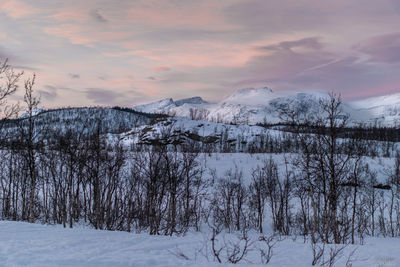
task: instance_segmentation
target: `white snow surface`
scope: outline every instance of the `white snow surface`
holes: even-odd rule
[[[171,108],[176,106],[173,101],[172,98],[166,98],[168,99],[163,99],[158,101],[143,105],[137,106],[136,105],[135,110],[136,110],[147,113],[163,113]]]
[[[220,264],[214,261],[210,254],[207,260],[199,251],[210,237],[207,233],[190,232],[184,236],[151,236],[145,233],[138,234],[134,233],[96,230],[84,228],[65,229],[60,226],[50,226],[20,222],[0,221],[0,266],[33,266],[37,267],[60,266],[94,266],[98,267],[105,266],[139,266],[143,267],[150,266],[266,266],[260,264],[258,249],[253,249],[247,254],[246,261],[236,265],[224,263]],[[338,260],[335,266],[344,266],[349,254],[357,248],[353,257],[353,267],[392,266],[400,266],[400,243],[398,238],[367,238],[364,245],[350,245],[345,248],[343,254]],[[304,243],[301,237],[295,238],[286,238],[275,245],[272,259],[268,266],[302,267],[311,266],[312,256],[312,251],[308,242]],[[226,234],[218,240],[234,240],[235,234]],[[181,259],[174,255],[180,252],[185,254],[189,260]],[[252,231],[249,238],[257,239],[258,235]]]
[[[237,167],[243,174],[243,182],[247,185],[251,184],[252,171],[263,164],[267,160],[272,159],[277,165],[282,178],[285,174],[285,162],[287,162],[289,171],[292,169],[292,164],[299,154],[294,153],[279,154],[271,153],[256,153],[252,154],[246,153],[211,153],[210,155],[202,153],[199,158],[203,168],[207,170],[205,175],[209,175],[209,170],[215,170],[218,177],[220,178],[224,176],[226,172]],[[377,183],[385,183],[389,172],[394,165],[395,159],[393,158],[381,158],[377,157],[373,158],[369,157],[363,157],[364,162],[368,164],[370,169],[376,173]],[[267,224],[264,228],[268,228]]]
[[[181,115],[184,113],[188,117],[190,108],[199,108],[203,105],[207,106],[209,103],[205,101],[200,97],[191,97],[193,98],[188,98],[175,101],[172,98],[168,98],[147,104],[135,106],[134,109],[141,112],[150,113],[158,113],[165,114],[178,113]]]
[[[330,97],[327,93],[312,91],[280,91],[276,92],[268,87],[260,88],[247,88],[239,90],[218,103],[209,103],[204,101],[197,97],[193,99],[200,99],[202,101],[184,101],[184,104],[176,104],[180,101],[174,101],[170,98],[147,104],[133,107],[135,109],[142,112],[172,114],[177,116],[190,117],[190,109],[207,111],[207,115],[204,119],[211,121],[218,121],[228,123],[233,122],[242,124],[271,123],[276,123],[281,122],[278,111],[281,107],[297,107],[306,114],[314,115],[320,113],[319,106],[319,100]],[[350,116],[350,122],[354,124],[364,123],[365,124],[378,123],[385,126],[391,126],[400,124],[400,93],[375,97],[355,101],[343,103],[343,111]]]

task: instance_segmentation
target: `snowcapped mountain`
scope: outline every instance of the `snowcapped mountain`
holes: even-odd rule
[[[191,97],[193,98],[189,98],[178,100],[174,102],[176,106],[183,106],[185,104],[205,104],[209,103],[205,101],[200,97]]]
[[[143,112],[168,114],[195,119],[202,119],[210,121],[230,123],[232,122],[240,124],[253,124],[265,122],[272,123],[276,123],[280,121],[279,114],[279,109],[296,106],[300,111],[311,113],[318,108],[319,99],[329,97],[325,94],[316,92],[294,92],[290,91],[280,92],[274,92],[267,86],[262,88],[247,88],[239,90],[225,99],[218,103],[209,103],[198,97],[191,98],[175,101],[170,98],[134,107],[135,110]]]
[[[169,98],[147,104],[136,106],[133,108],[137,111],[148,113],[156,113],[174,115],[184,117],[189,117],[194,110],[196,113],[201,110],[206,110],[214,105],[214,104],[205,101],[200,97],[191,97],[193,98],[188,98],[175,101],[171,98]]]
[[[328,95],[316,92],[306,92],[308,93],[291,91],[279,92],[273,92],[269,87],[264,87],[262,88],[248,88],[240,90],[233,94],[210,109],[208,119],[216,121],[232,122],[242,124],[253,124],[266,122],[269,123],[277,123],[281,121],[280,114],[280,110],[290,107],[294,107],[302,113],[305,114],[317,114],[319,99],[328,97]]]
[[[167,113],[168,110],[174,107],[176,107],[176,105],[172,98],[166,98],[168,99],[163,99],[158,101],[147,104],[141,105],[135,107],[135,110],[142,112],[149,113]]]
[[[282,121],[280,111],[290,108],[294,108],[301,113],[303,117],[312,117],[321,113],[319,101],[330,96],[326,93],[311,91],[300,92],[296,91],[289,91],[275,92],[266,86],[261,88],[247,88],[239,90],[218,103],[209,103],[198,97],[191,98],[175,101],[170,98],[139,106],[134,107],[135,110],[150,113],[160,113],[218,122],[244,124],[271,123],[277,123]],[[396,94],[369,98],[357,101],[343,103],[343,111],[350,116],[351,123],[356,124],[362,123],[367,124],[375,123],[388,126],[400,124],[400,93]]]
[[[147,104],[135,106],[135,110],[142,112],[149,113],[168,113],[169,110],[173,110],[177,108],[177,107],[197,105],[202,105],[207,104],[209,103],[205,101],[200,97],[194,97],[190,98],[182,99],[175,101],[171,98],[168,98]]]

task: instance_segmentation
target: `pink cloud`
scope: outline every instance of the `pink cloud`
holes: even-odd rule
[[[73,24],[62,24],[62,25],[54,27],[48,27],[44,28],[44,32],[50,35],[53,35],[59,37],[68,39],[72,44],[75,44],[88,45],[94,42],[95,40],[83,32],[81,26]]]
[[[282,0],[278,2],[261,0],[190,0],[184,1],[166,0],[104,1],[0,0],[0,32],[1,48],[4,55],[22,55],[32,61],[28,65],[42,70],[38,74],[44,85],[72,87],[75,91],[59,91],[60,102],[70,100],[70,104],[76,104],[74,98],[79,98],[79,104],[87,102],[76,96],[87,88],[114,90],[124,94],[132,89],[143,98],[155,98],[206,93],[204,97],[216,99],[229,91],[242,87],[270,85],[274,90],[293,89],[334,89],[362,94],[374,90],[387,91],[399,81],[399,50],[398,17],[400,9],[393,8],[394,1],[364,4],[362,0],[321,1],[317,0]],[[79,73],[83,79],[69,79],[68,73]],[[28,26],[25,21],[19,18],[30,18]],[[36,2],[34,7],[27,5]],[[106,81],[98,77],[107,77]]]
[[[105,22],[107,21],[101,10],[97,9],[92,9],[89,7],[66,7],[58,10],[53,14],[48,17],[55,19],[58,22],[65,22],[72,23],[70,22],[81,23],[88,23],[91,21],[101,22]]]
[[[202,28],[208,25],[213,25],[214,28],[230,28],[230,26],[221,15],[223,8],[226,7],[229,2],[223,1],[179,1],[177,2],[165,0],[148,0],[144,1],[139,1],[132,5],[132,7],[125,12],[129,21],[147,25],[152,25],[166,27],[186,26],[184,27],[193,26]]]
[[[63,24],[52,27],[45,27],[43,31],[47,34],[67,39],[73,44],[77,44],[91,46],[96,42],[103,43],[109,42],[114,44],[120,39],[126,38],[130,36],[130,33],[126,32],[113,31],[106,28],[99,30],[99,27],[95,25],[88,25],[84,26],[79,24]],[[112,52],[108,55],[112,56]],[[120,53],[119,51],[116,55]]]
[[[59,10],[55,13],[49,16],[49,17],[54,19],[59,22],[69,22],[69,24],[72,20],[74,22],[85,23],[89,21],[89,18],[88,11],[81,8],[73,8],[67,7],[69,8],[64,8]]]
[[[266,54],[268,52],[257,50],[254,44],[234,44],[230,45],[228,50],[226,43],[218,41],[197,41],[193,42],[181,44],[178,49],[169,49],[152,51],[158,56],[158,62],[163,65],[168,65],[174,68],[179,68],[184,69],[187,67],[197,68],[216,67],[238,67],[243,66],[253,58],[253,57]]]
[[[148,60],[157,61],[161,60],[161,57],[156,55],[154,51],[152,50],[148,50],[142,49],[141,50],[140,45],[138,45],[136,50],[121,51],[113,52],[106,52],[102,53],[103,55],[108,57],[125,58],[133,56],[138,56]]]
[[[157,67],[153,67],[152,70],[156,72],[165,72],[170,70],[170,68],[165,66],[155,66]]]
[[[0,12],[4,12],[5,13],[10,17],[15,19],[19,19],[25,17],[35,14],[38,10],[20,1],[14,0],[5,0],[7,1],[2,1],[0,4]]]

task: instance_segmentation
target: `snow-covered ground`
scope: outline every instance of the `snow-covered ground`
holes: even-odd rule
[[[285,162],[288,162],[288,169],[291,170],[293,161],[299,155],[295,154],[266,154],[257,153],[253,154],[245,153],[211,153],[210,155],[206,154],[201,154],[199,158],[203,167],[206,171],[215,170],[217,177],[223,177],[226,173],[226,172],[237,167],[239,171],[242,171],[244,182],[248,185],[251,181],[252,171],[258,167],[256,166],[262,166],[263,162],[270,159],[274,160],[278,167],[278,169],[282,176],[285,174]],[[377,158],[364,157],[364,161],[369,165],[370,170],[375,171],[377,175],[377,181],[384,184],[386,179],[388,178],[388,174],[394,166],[394,158]]]
[[[139,234],[124,232],[103,231],[83,228],[65,229],[60,226],[50,226],[18,222],[0,221],[0,266],[116,266],[232,266],[226,263],[220,264],[214,261],[212,256],[204,257],[201,249],[209,238],[206,234],[196,233],[189,233],[184,236],[150,236],[144,233]],[[351,259],[354,267],[385,266],[400,266],[400,240],[395,238],[367,238],[364,245],[347,246],[334,266],[345,266],[349,255],[353,250],[357,249]],[[312,251],[309,243],[304,243],[302,237],[295,238],[286,238],[276,244],[273,250],[273,256],[268,266],[293,266],[300,267],[311,266],[312,256]],[[247,255],[246,260],[235,266],[266,266],[261,264],[259,251],[254,247]],[[189,259],[185,260],[173,254],[185,254]],[[257,234],[253,233],[249,236],[256,240]],[[225,236],[226,241],[231,237]]]

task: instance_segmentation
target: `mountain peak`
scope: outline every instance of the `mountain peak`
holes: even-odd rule
[[[134,108],[135,110],[148,113],[161,113],[167,108],[174,106],[176,106],[172,98],[167,98],[147,104],[136,106]]]
[[[197,96],[195,97],[194,97],[182,99],[175,101],[175,103],[177,106],[181,106],[185,104],[204,104],[209,102],[204,101],[201,97]]]
[[[223,103],[234,104],[253,105],[257,105],[264,104],[266,99],[270,99],[273,95],[274,94],[272,90],[268,87],[262,87],[260,88],[247,88],[241,89],[237,91],[233,94],[224,100]]]
[[[233,94],[248,94],[261,93],[259,92],[266,93],[273,93],[273,90],[270,88],[265,86],[265,87],[256,88],[252,87],[248,88],[244,88],[239,90],[235,93]]]

